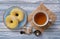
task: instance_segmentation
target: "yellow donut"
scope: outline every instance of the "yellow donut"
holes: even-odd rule
[[[18,25],[18,21],[14,16],[10,15],[8,16],[7,16],[5,20],[7,27],[13,29],[17,27]]]
[[[22,21],[24,17],[24,14],[22,10],[18,8],[15,8],[11,10],[10,14],[14,16],[19,20],[17,21]]]

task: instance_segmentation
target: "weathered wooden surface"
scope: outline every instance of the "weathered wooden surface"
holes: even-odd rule
[[[36,0],[34,1],[34,0],[32,0],[32,1],[31,0],[27,2],[27,0],[26,0],[26,2],[22,2],[25,1],[25,0],[23,0],[21,1],[21,0],[14,0],[12,1],[12,0],[10,0],[8,1],[8,0],[0,0],[0,39],[60,39],[60,16],[59,15],[60,15],[60,0],[40,0],[40,1],[37,1]],[[57,19],[56,22],[54,23],[54,25],[52,25],[53,26],[46,30],[41,36],[37,37],[33,33],[32,35],[22,35],[19,33],[19,30],[14,30],[12,31],[8,29],[4,24],[3,22],[3,15],[6,9],[7,10],[9,8],[13,6],[18,6],[22,8],[27,12],[27,14],[31,13],[32,11],[36,9],[38,5],[41,3],[41,1],[44,2],[45,6],[52,11],[57,15]],[[30,2],[31,1],[31,2]],[[29,25],[30,26],[30,25]]]

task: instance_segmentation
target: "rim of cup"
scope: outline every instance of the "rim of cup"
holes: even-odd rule
[[[40,27],[44,26],[48,23],[49,17],[48,19],[48,14],[44,11],[37,11],[33,16],[33,23],[38,26]],[[38,13],[41,12],[46,15],[47,19],[45,23],[41,25],[37,24],[34,20],[35,15]]]

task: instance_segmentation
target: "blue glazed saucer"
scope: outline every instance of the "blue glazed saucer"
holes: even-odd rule
[[[27,20],[27,13],[22,9],[21,8],[19,9],[23,10],[24,14],[24,18],[23,21],[19,22],[19,23],[17,27],[18,28],[20,28],[26,24]],[[5,19],[6,19],[6,17],[10,14],[11,10],[15,8],[20,8],[18,7],[14,6],[12,7],[11,7],[5,11],[5,13],[3,17],[4,23],[6,23]],[[6,24],[4,25],[8,26]]]

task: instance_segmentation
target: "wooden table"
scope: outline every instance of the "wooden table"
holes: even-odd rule
[[[30,4],[30,0],[28,4],[27,0],[26,2],[23,2],[23,0],[21,1],[22,0],[18,1],[18,0],[13,1],[15,0],[11,1],[13,0],[7,1],[9,0],[6,1],[0,0],[0,39],[60,39],[60,1],[58,0],[51,0],[47,1],[49,0],[43,0],[45,1],[42,0],[34,2],[36,1],[33,0]],[[3,22],[3,15],[5,11],[6,10],[11,7],[14,6],[18,6],[24,9],[27,13],[29,16],[29,12],[30,13],[37,8],[37,7],[41,2],[41,1],[45,3],[43,4],[47,5],[45,6],[54,12],[57,16],[57,20],[56,21],[54,24],[55,25],[51,25],[53,26],[51,27],[44,32],[41,36],[37,37],[33,34],[29,35],[21,35],[19,32],[19,30],[11,30],[6,27]],[[28,26],[30,26],[29,24]]]

